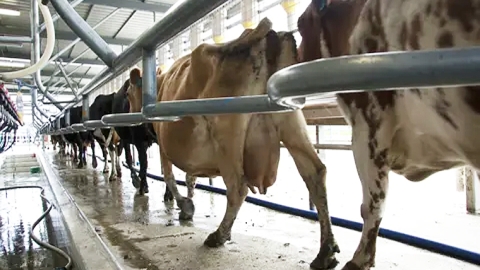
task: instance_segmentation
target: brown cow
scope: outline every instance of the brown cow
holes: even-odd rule
[[[352,127],[352,148],[364,195],[361,212],[364,223],[361,239],[353,258],[345,265],[344,270],[367,270],[375,265],[376,240],[383,215],[389,180],[387,175],[392,171],[412,181],[421,181],[436,172],[468,164],[480,170],[480,146],[478,139],[480,116],[480,90],[476,86],[455,88],[411,89],[404,91],[359,92],[338,94],[337,100],[346,120]],[[430,50],[439,48],[480,46],[480,0],[361,0],[333,1],[325,7],[325,0],[314,0],[298,20],[298,25],[302,38],[300,59],[305,62],[324,57],[403,50]]]
[[[301,176],[305,182],[318,212],[321,231],[321,248],[313,264],[321,268],[332,268],[338,263],[335,257],[335,252],[339,252],[332,230],[328,207],[325,181],[326,177],[326,168],[317,155],[309,139],[302,110],[292,112],[269,114],[232,114],[184,117],[180,122],[159,122],[154,124],[160,147],[161,161],[166,181],[185,217],[191,218],[194,212],[192,200],[182,196],[177,189],[172,170],[172,164],[191,175],[212,177],[222,176],[227,189],[227,207],[225,215],[217,230],[208,236],[204,244],[210,247],[218,247],[231,238],[231,229],[238,212],[249,190],[255,193],[255,186],[263,195],[275,181],[280,153],[280,141],[284,144],[293,158]],[[287,66],[297,63],[296,43],[292,33],[271,31],[271,22],[265,18],[259,24],[257,28],[245,30],[238,39],[221,45],[202,44],[193,50],[191,54],[178,59],[168,71],[157,77],[158,89],[157,102],[190,99],[266,94],[266,81],[276,71]],[[138,72],[131,72],[129,94],[132,112],[140,112],[142,104],[142,91],[136,82],[141,79]]]

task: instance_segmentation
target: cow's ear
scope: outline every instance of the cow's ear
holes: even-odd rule
[[[137,68],[135,68],[130,71],[130,83],[133,85],[137,85],[137,87],[140,82],[141,84],[141,71]]]

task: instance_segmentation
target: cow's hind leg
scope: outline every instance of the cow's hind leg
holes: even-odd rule
[[[107,173],[109,173],[108,158],[109,153],[108,155],[107,147],[105,147],[105,143],[99,145],[101,145],[102,154],[104,159],[104,167],[102,172],[106,174]]]
[[[113,145],[115,154],[116,154],[116,159],[115,166],[117,173],[117,178],[120,178],[121,180],[122,174],[122,166],[121,168],[120,160],[121,150],[120,150],[122,146],[117,145]]]
[[[140,164],[140,174],[139,172],[140,181],[139,194],[142,195],[149,193],[149,189],[147,181],[146,176],[148,165],[147,149],[148,149],[145,142],[135,143],[136,146]]]
[[[123,143],[123,146],[125,154],[125,158],[126,162],[131,174],[132,184],[137,190],[140,186],[140,179],[137,174],[134,168],[133,167],[133,163],[131,151],[130,144],[126,143]]]
[[[339,264],[334,254],[341,252],[337,244],[333,234],[327,199],[326,180],[326,168],[316,153],[309,139],[306,127],[306,123],[303,114],[299,111],[290,113],[272,116],[280,133],[280,138],[291,155],[301,176],[303,179],[309,191],[310,196],[317,210],[320,226],[321,235],[320,244],[321,242],[320,250],[317,256],[310,265],[312,269],[330,269],[334,268]]]
[[[117,172],[115,169],[115,167],[117,156],[116,152],[112,144],[111,144],[109,145],[108,146],[108,150],[111,160],[111,165],[112,167],[111,172],[109,177],[109,181],[113,181],[117,180]],[[108,161],[105,162],[108,163]]]
[[[92,139],[91,143],[90,147],[91,145],[92,153],[92,166],[93,168],[97,168],[98,164],[97,159],[95,152],[95,144],[94,139]],[[85,154],[86,156],[86,153]]]
[[[352,129],[352,148],[359,177],[362,184],[363,196],[363,201],[361,207],[361,215],[364,221],[361,239],[352,260],[345,265],[343,270],[369,269],[375,265],[376,241],[381,222],[383,215],[385,199],[386,199],[389,181],[388,174],[390,169],[387,165],[388,145],[382,138],[388,138],[385,133],[380,135],[373,128],[384,130],[388,129],[382,128],[380,123],[369,127],[362,116],[356,119]]]

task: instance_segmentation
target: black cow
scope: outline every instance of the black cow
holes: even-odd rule
[[[71,146],[71,151],[73,151],[73,162],[77,162],[78,159],[77,152],[76,136],[73,134],[62,134],[60,135],[65,142],[66,144]],[[60,128],[62,128],[66,127],[65,118],[65,116],[61,116],[63,117],[60,117]]]
[[[93,157],[92,158],[92,167],[95,168],[98,166],[95,154],[95,143],[93,135],[93,132],[89,131],[85,132],[77,132],[69,134],[64,134],[64,136],[68,142],[78,147],[79,156],[78,168],[83,168],[86,164],[86,147],[89,143],[91,145]],[[70,112],[70,123],[71,125],[75,124],[82,123],[82,106],[78,106],[68,109]],[[63,122],[61,119],[61,124],[62,128],[66,127],[65,122],[64,116],[62,116]]]
[[[142,125],[131,127],[115,127],[115,131],[119,136],[121,140],[120,145],[125,151],[126,162],[131,172],[132,182],[135,188],[138,188],[140,194],[148,193],[149,191],[146,176],[148,164],[147,155],[147,150],[153,143],[157,143],[156,136],[152,124],[142,124]],[[113,106],[113,113],[128,113],[130,108],[129,102],[127,98],[127,90],[129,86],[129,80],[126,80],[120,90],[114,95]],[[140,165],[140,170],[139,177],[133,167],[130,146],[132,143],[136,147],[138,154]],[[164,201],[173,201],[173,195],[167,186],[164,195]]]
[[[93,133],[94,137],[100,145],[102,149],[103,156],[105,161],[105,166],[103,172],[107,174],[109,170],[108,165],[106,146],[108,143],[108,150],[110,155],[112,166],[112,170],[109,179],[111,181],[117,180],[117,177],[121,177],[121,168],[118,156],[120,155],[119,148],[115,146],[113,138],[115,132],[113,128],[103,128],[101,129],[96,129]],[[102,117],[107,114],[111,114],[113,105],[114,93],[107,95],[98,95],[95,99],[89,109],[89,120],[101,120]]]

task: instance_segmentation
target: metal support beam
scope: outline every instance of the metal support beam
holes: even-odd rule
[[[476,214],[480,213],[480,180],[478,174],[472,168],[468,166],[463,166],[465,167],[461,168],[466,188],[466,204],[467,212],[472,214]]]
[[[38,31],[39,19],[39,11],[37,3],[37,0],[31,0],[31,11],[30,16],[31,31],[33,38],[33,43],[31,57],[32,55],[32,65],[40,60],[40,39]],[[39,69],[33,75],[34,80],[39,91],[48,99],[53,102],[56,102],[55,98],[51,94],[46,91],[44,86],[41,80],[41,74]],[[59,104],[54,104],[60,111],[64,107]],[[31,99],[36,101],[38,99]]]
[[[169,11],[162,19],[145,32],[121,54],[115,60],[115,65],[111,68],[105,69],[100,73],[79,92],[84,95],[101,87],[106,83],[124,72],[129,68],[131,64],[139,61],[142,58],[143,48],[153,50],[166,44],[169,40],[189,27],[194,23],[207,15],[212,11],[224,4],[227,0],[186,0],[177,5],[174,10]],[[67,105],[67,108],[72,107]],[[57,117],[62,114],[61,112]]]
[[[0,42],[3,43],[31,43],[33,39],[27,36],[0,36]]]
[[[79,5],[79,4],[83,2],[83,0],[75,0],[69,3],[73,9],[74,8]],[[46,25],[45,22],[40,25],[38,29],[39,33],[40,33],[46,29]],[[59,14],[57,13],[52,16],[52,21],[55,22],[60,18]]]
[[[143,64],[142,81],[142,109],[148,105],[156,103],[157,92],[156,69],[156,59],[155,50],[151,50],[143,49],[142,64]]]
[[[0,33],[7,35],[24,36],[30,36],[30,30],[28,29],[13,26],[11,27],[0,26]],[[134,39],[124,38],[113,38],[109,36],[101,36],[101,38],[105,40],[108,44],[128,46],[130,44],[134,41]],[[56,40],[73,41],[79,37],[75,33],[67,31],[56,30],[55,31],[55,36]],[[46,38],[46,32],[40,34],[40,38]]]
[[[116,55],[113,51],[108,45],[94,30],[95,29],[100,26],[120,11],[120,8],[113,11],[91,28],[72,8],[74,14],[71,15],[68,13],[68,16],[62,13],[62,15],[67,17],[67,23],[69,26],[79,37],[71,43],[65,47],[59,52],[54,56],[50,58],[50,61],[54,61],[63,54],[70,50],[76,44],[82,40],[107,66],[111,67],[113,61],[116,57]],[[66,9],[58,11],[69,12],[69,8],[62,5],[58,5],[61,7]],[[67,0],[55,0],[61,3],[65,2]],[[80,25],[77,25],[77,20]],[[68,24],[69,23],[73,25]]]
[[[80,59],[83,55],[79,57],[77,57],[73,58],[61,57],[61,59],[65,62],[71,62],[75,59],[74,63],[75,61],[77,64],[94,65],[105,65],[102,61],[94,59],[85,59],[87,58]],[[14,60],[22,61],[29,60],[31,59],[32,55],[31,53],[8,52],[7,52],[3,53],[0,57],[11,58]],[[52,64],[54,64],[53,59],[51,63]],[[47,72],[49,71],[45,71],[45,73]],[[43,70],[42,73],[44,73]],[[78,58],[79,59],[74,58]]]
[[[66,81],[66,82],[70,88],[75,97],[75,99],[78,99],[77,91],[76,91],[77,89],[72,83],[65,70],[63,67],[63,64],[61,60],[58,63],[57,61],[57,65],[60,70],[60,71],[64,77]]]
[[[91,28],[70,5],[66,0],[50,0],[52,5],[60,16],[65,22],[79,37],[94,52],[107,66],[112,67],[113,65],[113,61],[117,56],[104,40]],[[119,9],[115,10],[118,11]]]
[[[87,95],[83,95],[82,100],[82,122],[88,121],[89,119],[89,96]]]
[[[118,0],[113,1],[109,0],[84,0],[84,2],[89,4],[109,6],[118,8],[122,8],[134,10],[138,10],[154,12],[163,13],[167,12],[172,5],[164,3],[147,3],[140,1]]]
[[[65,113],[65,126],[68,127],[71,125],[70,116],[70,114],[71,110],[67,110]]]

